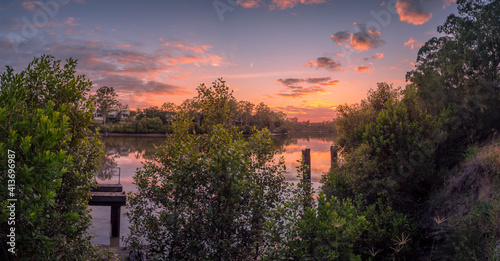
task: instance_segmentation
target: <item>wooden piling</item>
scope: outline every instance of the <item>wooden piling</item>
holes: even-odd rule
[[[335,161],[336,162],[338,156],[337,151],[334,147],[335,146],[331,146],[330,148],[331,158],[331,163],[332,165]]]
[[[310,149],[306,148],[305,150],[302,150],[302,154],[304,158],[304,167],[306,168],[305,175],[304,179],[305,178],[309,180],[311,180],[311,164]]]
[[[112,205],[111,208],[111,237],[119,237],[120,235],[120,224],[121,210],[121,206],[119,205]]]

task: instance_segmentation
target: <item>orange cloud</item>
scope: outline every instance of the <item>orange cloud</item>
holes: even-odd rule
[[[347,43],[348,42],[351,47],[355,49],[360,51],[364,51],[368,50],[372,48],[376,48],[380,46],[386,42],[380,39],[381,33],[373,28],[367,28],[365,24],[358,24],[354,23],[355,28],[357,32],[352,33],[345,31],[340,31],[331,36],[332,41],[336,42],[338,45],[342,45],[343,42]]]
[[[408,41],[404,43],[404,46],[410,46],[411,49],[414,49],[414,44],[415,42],[414,38],[411,37]]]
[[[244,8],[255,8],[260,6],[260,0],[238,0],[237,3],[241,5]]]
[[[376,53],[376,54],[372,56],[369,58],[368,57],[363,59],[363,61],[369,61],[371,57],[372,60],[373,59],[375,60],[384,58],[384,54],[382,53]]]
[[[374,59],[380,59],[384,58],[384,53],[377,53],[371,57]]]
[[[426,22],[432,17],[432,13],[423,10],[420,5],[418,1],[404,0],[398,0],[396,3],[396,11],[400,17],[400,21],[409,23],[415,25],[420,25]]]
[[[191,64],[191,63],[196,65],[199,66],[199,64],[208,64],[214,66],[221,66],[223,63],[223,58],[219,56],[215,55],[209,55],[205,57],[196,56],[192,55],[184,55],[186,56],[176,57],[178,58],[173,58],[170,62],[171,65],[182,64]]]
[[[278,96],[296,98],[303,97],[310,94],[327,94],[328,92],[320,86],[331,87],[338,85],[341,82],[337,80],[333,80],[329,77],[318,77],[316,78],[288,78],[275,80],[278,82],[287,87],[287,89],[283,92],[277,93]],[[302,86],[298,86],[299,83],[318,84],[322,86],[315,85],[307,87]]]
[[[355,71],[359,73],[363,72],[367,72],[370,71],[370,67],[363,65],[355,67]]]
[[[332,87],[337,86],[341,83],[340,82],[339,80],[333,80],[328,82],[322,83],[319,84],[324,86],[328,87]]]
[[[341,64],[328,57],[318,57],[315,62],[314,60],[307,62],[309,63],[304,64],[304,66],[308,67],[312,67],[316,66],[317,70],[319,68],[323,68],[330,71],[345,71],[341,66]]]

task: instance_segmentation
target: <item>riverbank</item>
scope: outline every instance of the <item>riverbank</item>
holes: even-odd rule
[[[124,133],[106,132],[100,132],[99,134],[100,136],[109,137],[164,137],[168,135],[167,133]]]

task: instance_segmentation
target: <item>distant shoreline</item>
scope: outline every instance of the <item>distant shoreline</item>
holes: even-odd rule
[[[105,137],[165,137],[169,135],[169,133],[130,133],[108,132],[100,132],[99,135]],[[272,133],[269,135],[274,136],[284,136],[295,133],[333,133],[330,131],[324,131],[320,130],[314,131],[300,130],[302,131],[295,131],[291,131],[286,133]],[[244,136],[249,136],[252,134],[244,134]]]
[[[106,132],[100,132],[99,135],[105,137],[123,137],[127,136],[132,137],[165,137],[169,134],[163,133],[124,133]]]

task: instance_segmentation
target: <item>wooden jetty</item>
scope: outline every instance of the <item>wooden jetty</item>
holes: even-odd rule
[[[120,233],[120,226],[121,206],[126,206],[126,195],[121,184],[100,184],[97,188],[91,191],[91,198],[88,205],[95,206],[111,206],[111,237],[119,237]]]

